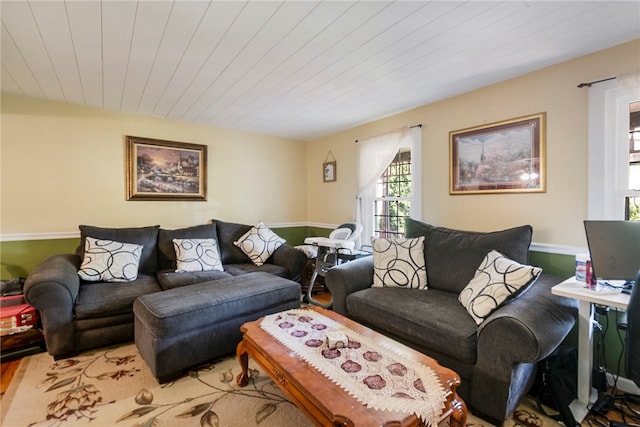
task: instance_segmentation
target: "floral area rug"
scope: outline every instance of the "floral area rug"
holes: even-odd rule
[[[23,359],[7,391],[0,402],[1,413],[0,424],[4,427],[57,426],[143,426],[148,427],[171,426],[232,427],[269,426],[312,426],[311,422],[288,400],[274,383],[250,359],[251,379],[247,387],[237,387],[236,378],[241,368],[233,355],[198,367],[172,382],[159,385],[142,360],[133,343],[120,346],[87,352],[77,357],[55,361],[46,353],[37,354]],[[511,418],[504,423],[504,427],[549,427],[558,425],[555,421],[537,413],[534,402],[525,400]],[[476,427],[491,426],[470,414],[467,425]]]

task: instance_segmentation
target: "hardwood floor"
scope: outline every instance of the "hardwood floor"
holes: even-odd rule
[[[41,351],[44,351],[44,339],[40,330],[36,328],[33,328],[21,333],[8,335],[4,335],[0,337],[0,354],[3,356],[0,363],[0,398],[4,395],[20,363],[21,357]]]
[[[321,292],[315,293],[313,294],[313,298],[317,301],[323,304],[328,304],[331,300],[331,294],[327,291],[323,291],[325,292]]]
[[[20,363],[21,359],[13,359],[15,360],[3,361],[0,364],[0,400],[8,388],[8,387]]]

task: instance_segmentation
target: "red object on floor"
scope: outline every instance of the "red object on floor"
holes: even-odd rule
[[[35,308],[26,303],[23,295],[0,297],[0,330],[3,332],[11,331],[17,328],[32,327],[37,323],[37,312]]]

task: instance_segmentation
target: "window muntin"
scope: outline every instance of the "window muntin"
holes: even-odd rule
[[[390,164],[377,181],[374,201],[374,236],[382,238],[388,238],[403,237],[405,233],[404,224],[406,218],[411,216],[412,180],[411,148],[405,147],[400,149]]]

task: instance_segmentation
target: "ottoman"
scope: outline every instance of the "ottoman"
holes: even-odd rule
[[[242,337],[240,326],[246,322],[255,320],[265,315],[300,307],[300,285],[296,282],[264,272],[256,272],[177,288],[138,297],[134,303],[133,309],[134,315],[135,343],[142,357],[160,384],[180,375],[185,369],[226,354],[234,352]]]

